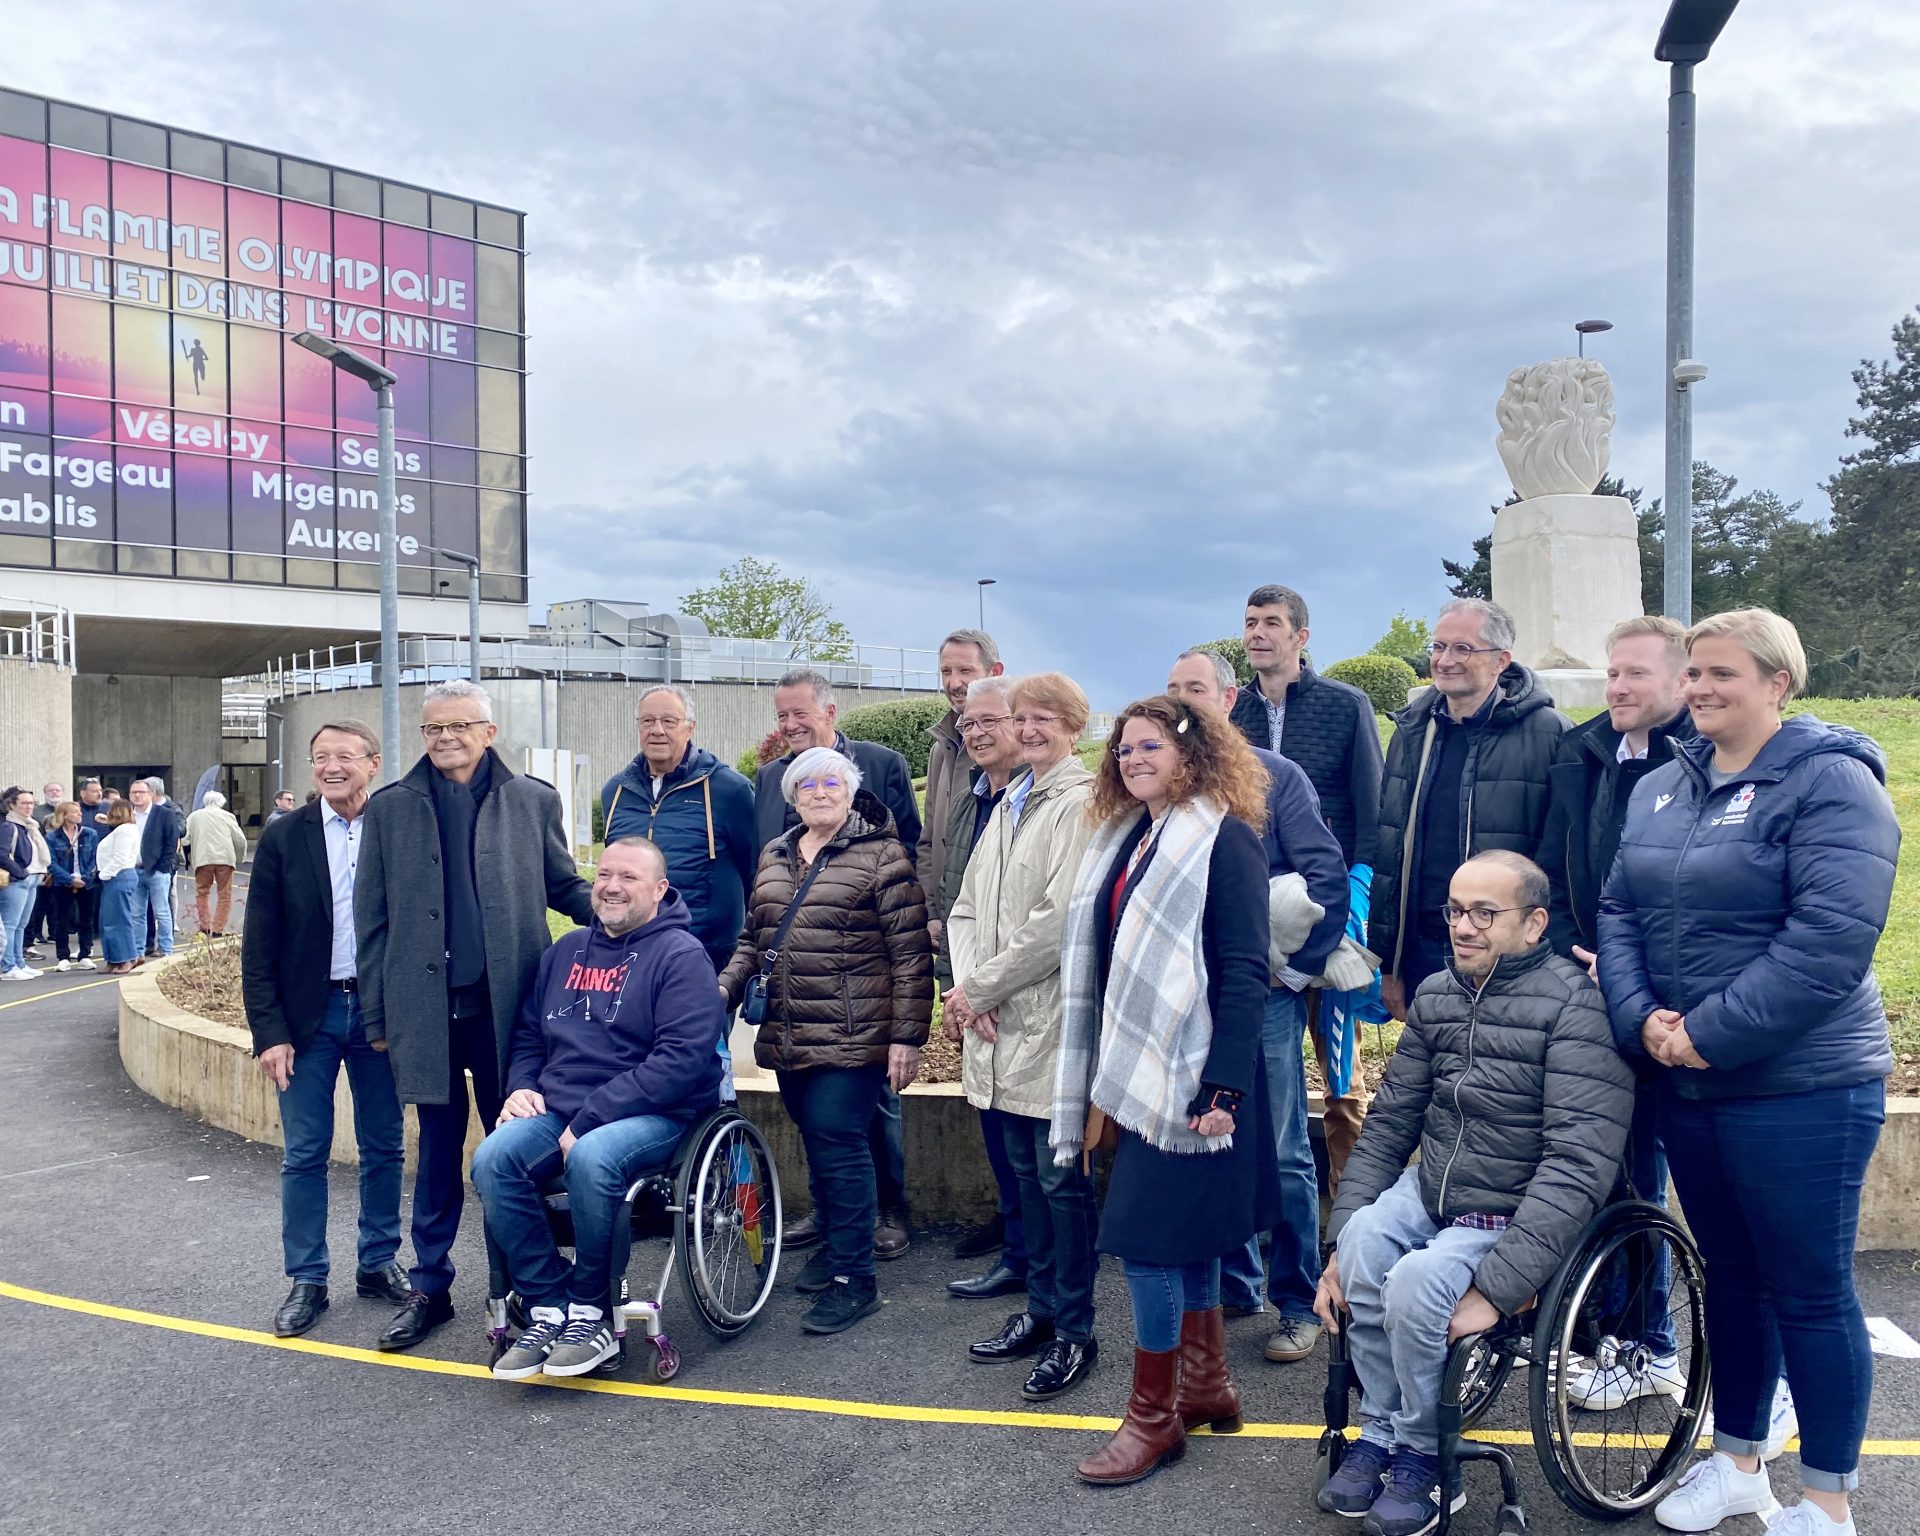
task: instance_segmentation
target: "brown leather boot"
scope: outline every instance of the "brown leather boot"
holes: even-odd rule
[[[1205,1425],[1215,1434],[1239,1433],[1244,1426],[1239,1395],[1229,1376],[1225,1351],[1226,1341],[1223,1311],[1217,1306],[1208,1310],[1183,1312],[1181,1330],[1178,1414],[1187,1431]]]
[[[1077,1464],[1078,1477],[1095,1486],[1129,1484],[1146,1478],[1161,1466],[1182,1458],[1186,1447],[1185,1429],[1175,1408],[1178,1385],[1180,1351],[1150,1352],[1135,1349],[1132,1391],[1123,1423],[1105,1447]]]

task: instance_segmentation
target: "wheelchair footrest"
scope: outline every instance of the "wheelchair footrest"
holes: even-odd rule
[[[643,1336],[651,1340],[657,1338],[662,1332],[661,1308],[657,1301],[635,1299],[627,1301],[621,1310],[623,1322],[639,1321]],[[623,1328],[619,1330],[623,1335],[627,1330]]]

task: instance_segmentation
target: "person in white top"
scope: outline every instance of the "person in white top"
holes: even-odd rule
[[[18,786],[7,789],[0,807],[6,818],[0,825],[0,868],[8,877],[0,889],[0,947],[4,947],[4,957],[0,959],[0,979],[19,982],[38,978],[41,972],[25,964],[24,941],[49,864],[49,851],[34,816],[35,802],[32,790]]]
[[[106,813],[106,832],[97,849],[97,867],[101,890],[101,940],[109,974],[125,974],[143,964],[138,914],[143,896],[139,869],[141,844],[133,806],[126,800],[114,800]]]

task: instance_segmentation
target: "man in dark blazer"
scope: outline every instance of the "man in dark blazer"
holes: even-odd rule
[[[283,1249],[291,1290],[273,1319],[276,1335],[304,1334],[328,1306],[327,1207],[336,1082],[344,1065],[352,1094],[360,1176],[357,1293],[401,1304],[413,1288],[398,1261],[404,1123],[388,1057],[368,1039],[359,1006],[353,902],[368,791],[381,763],[380,744],[372,728],[356,720],[324,724],[310,740],[310,762],[319,799],[268,827],[255,853],[242,947],[244,1001],[256,1057],[277,1091],[285,1145],[281,1187]]]
[[[549,907],[584,925],[591,920],[591,887],[578,873],[564,828],[559,793],[537,778],[515,775],[491,748],[497,733],[487,692],[471,681],[453,680],[426,690],[422,730],[427,752],[407,775],[370,798],[355,899],[361,1009],[369,1037],[389,1052],[399,1099],[416,1105],[419,1141],[412,1221],[412,1293],[377,1342],[382,1349],[409,1348],[453,1316],[451,1252],[464,1206],[464,1145],[469,1119],[468,1073],[483,1129],[492,1130],[503,1106],[501,1083],[513,1020],[550,941]]]
[[[127,791],[141,834],[139,902],[143,915],[135,920],[136,933],[144,923],[146,956],[156,959],[170,955],[173,949],[173,883],[179,860],[179,844],[184,832],[183,822],[165,795],[164,781],[159,776],[134,780]]]

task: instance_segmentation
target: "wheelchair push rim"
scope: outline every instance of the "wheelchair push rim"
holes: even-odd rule
[[[776,1283],[783,1234],[778,1171],[769,1146],[756,1126],[742,1116],[718,1117],[682,1166],[675,1200],[681,1215],[675,1226],[675,1249],[686,1296],[706,1327],[717,1336],[730,1337],[743,1331],[764,1306]]]
[[[1472,1430],[1491,1410],[1516,1367],[1512,1354],[1497,1349],[1483,1337],[1476,1341],[1463,1371],[1459,1397],[1462,1430]]]
[[[1709,1398],[1709,1356],[1705,1330],[1703,1269],[1696,1250],[1680,1226],[1656,1206],[1637,1204],[1612,1211],[1591,1231],[1546,1297],[1538,1329],[1530,1390],[1532,1430],[1543,1471],[1563,1503],[1589,1518],[1621,1521],[1651,1506],[1673,1488],[1690,1461]],[[1657,1245],[1670,1259],[1670,1279],[1665,1319],[1676,1336],[1676,1374],[1685,1381],[1680,1391],[1638,1395],[1611,1409],[1586,1409],[1571,1399],[1575,1357],[1588,1356],[1599,1369],[1617,1363],[1636,1375],[1646,1374],[1646,1351],[1634,1340],[1620,1338],[1622,1319],[1646,1307],[1656,1264],[1634,1246]],[[1626,1266],[1627,1301],[1606,1307],[1600,1295],[1619,1265]]]

